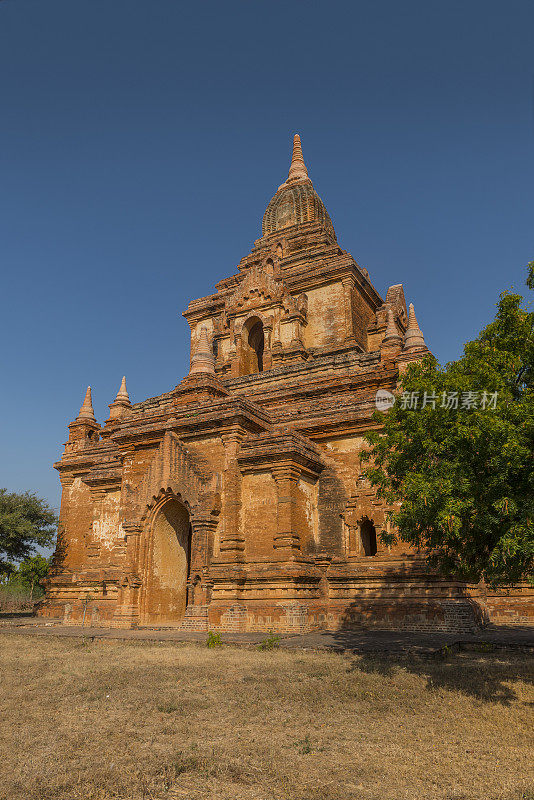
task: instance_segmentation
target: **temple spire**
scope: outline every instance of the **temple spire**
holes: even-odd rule
[[[130,400],[126,386],[126,379],[124,375],[121,384],[119,390],[115,399],[115,403],[120,402],[130,404]]]
[[[387,312],[387,325],[385,334],[383,342],[391,343],[396,342],[401,343],[402,339],[397,328],[393,312],[390,307]]]
[[[123,416],[131,409],[131,404],[127,389],[125,376],[123,376],[119,390],[114,401],[109,405],[110,413],[110,417],[105,424],[107,424],[111,421]]]
[[[207,328],[203,326],[191,360],[190,374],[205,373],[215,374],[213,350],[209,341]]]
[[[299,134],[294,134],[292,159],[287,181],[308,179],[308,172],[303,157],[301,143]]]
[[[405,336],[404,346],[404,350],[409,350],[415,348],[426,348],[426,346],[423,335],[416,318],[413,304],[409,304],[409,313],[408,324]]]
[[[88,386],[84,400],[77,418],[79,420],[87,420],[96,421],[92,404],[91,386]]]

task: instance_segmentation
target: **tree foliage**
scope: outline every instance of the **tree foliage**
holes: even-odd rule
[[[50,558],[46,558],[39,554],[28,557],[19,562],[8,577],[7,585],[30,590],[30,596],[33,597],[36,589],[39,589],[41,580],[47,576],[50,566]],[[41,595],[43,590],[40,590]]]
[[[431,564],[448,574],[475,581],[483,577],[492,585],[505,585],[532,578],[534,558],[534,313],[524,308],[522,295],[503,292],[498,303],[496,317],[474,340],[465,345],[463,357],[442,367],[430,356],[410,365],[401,379],[401,392],[418,394],[418,408],[411,408],[406,394],[384,415],[376,414],[384,428],[367,436],[370,443],[368,476],[382,498],[394,505],[393,519],[399,534],[382,534],[382,539],[390,543],[397,537],[426,552]],[[443,397],[458,391],[458,409],[442,407]],[[467,392],[476,392],[476,407],[461,408]],[[528,265],[527,285],[534,290],[534,262]],[[495,409],[487,406],[490,393],[498,394]],[[436,396],[435,409],[428,398]],[[426,391],[428,403],[422,408]]]
[[[10,493],[5,489],[0,489],[0,574],[8,574],[13,571],[15,562],[28,558],[33,555],[37,546],[47,546],[53,542],[57,524],[57,518],[54,512],[45,501],[30,492],[20,493]]]

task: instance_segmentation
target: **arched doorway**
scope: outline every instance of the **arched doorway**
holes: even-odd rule
[[[377,539],[376,530],[373,522],[366,517],[365,516],[360,525],[360,532],[362,549],[365,556],[374,556],[377,552]]]
[[[244,374],[255,374],[263,371],[263,358],[265,341],[263,323],[258,317],[251,317],[245,324],[243,333],[244,365]]]
[[[152,522],[151,529],[144,609],[144,619],[146,623],[179,624],[185,613],[187,601],[187,582],[190,566],[191,544],[191,528],[188,511],[184,505],[174,498],[167,501],[157,510]]]

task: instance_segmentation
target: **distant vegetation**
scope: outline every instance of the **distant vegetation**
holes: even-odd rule
[[[0,611],[19,611],[32,608],[33,604],[44,593],[40,581],[48,572],[49,560],[36,552],[38,547],[48,546],[53,543],[57,528],[57,516],[47,503],[32,492],[19,493],[9,492],[5,489],[0,489]]]
[[[40,582],[47,574],[50,566],[50,558],[46,558],[40,555],[34,555],[23,560],[16,565],[9,574],[4,573],[0,586],[0,611],[21,611],[31,609],[36,600],[40,599],[44,593],[44,589]]]

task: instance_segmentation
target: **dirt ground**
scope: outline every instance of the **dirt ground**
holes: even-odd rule
[[[534,800],[534,666],[532,656],[517,651],[453,653],[444,660],[397,658],[279,649],[262,651],[254,647],[207,647],[200,643],[68,639],[0,633],[0,800],[126,800],[176,798],[191,800],[342,800]]]

